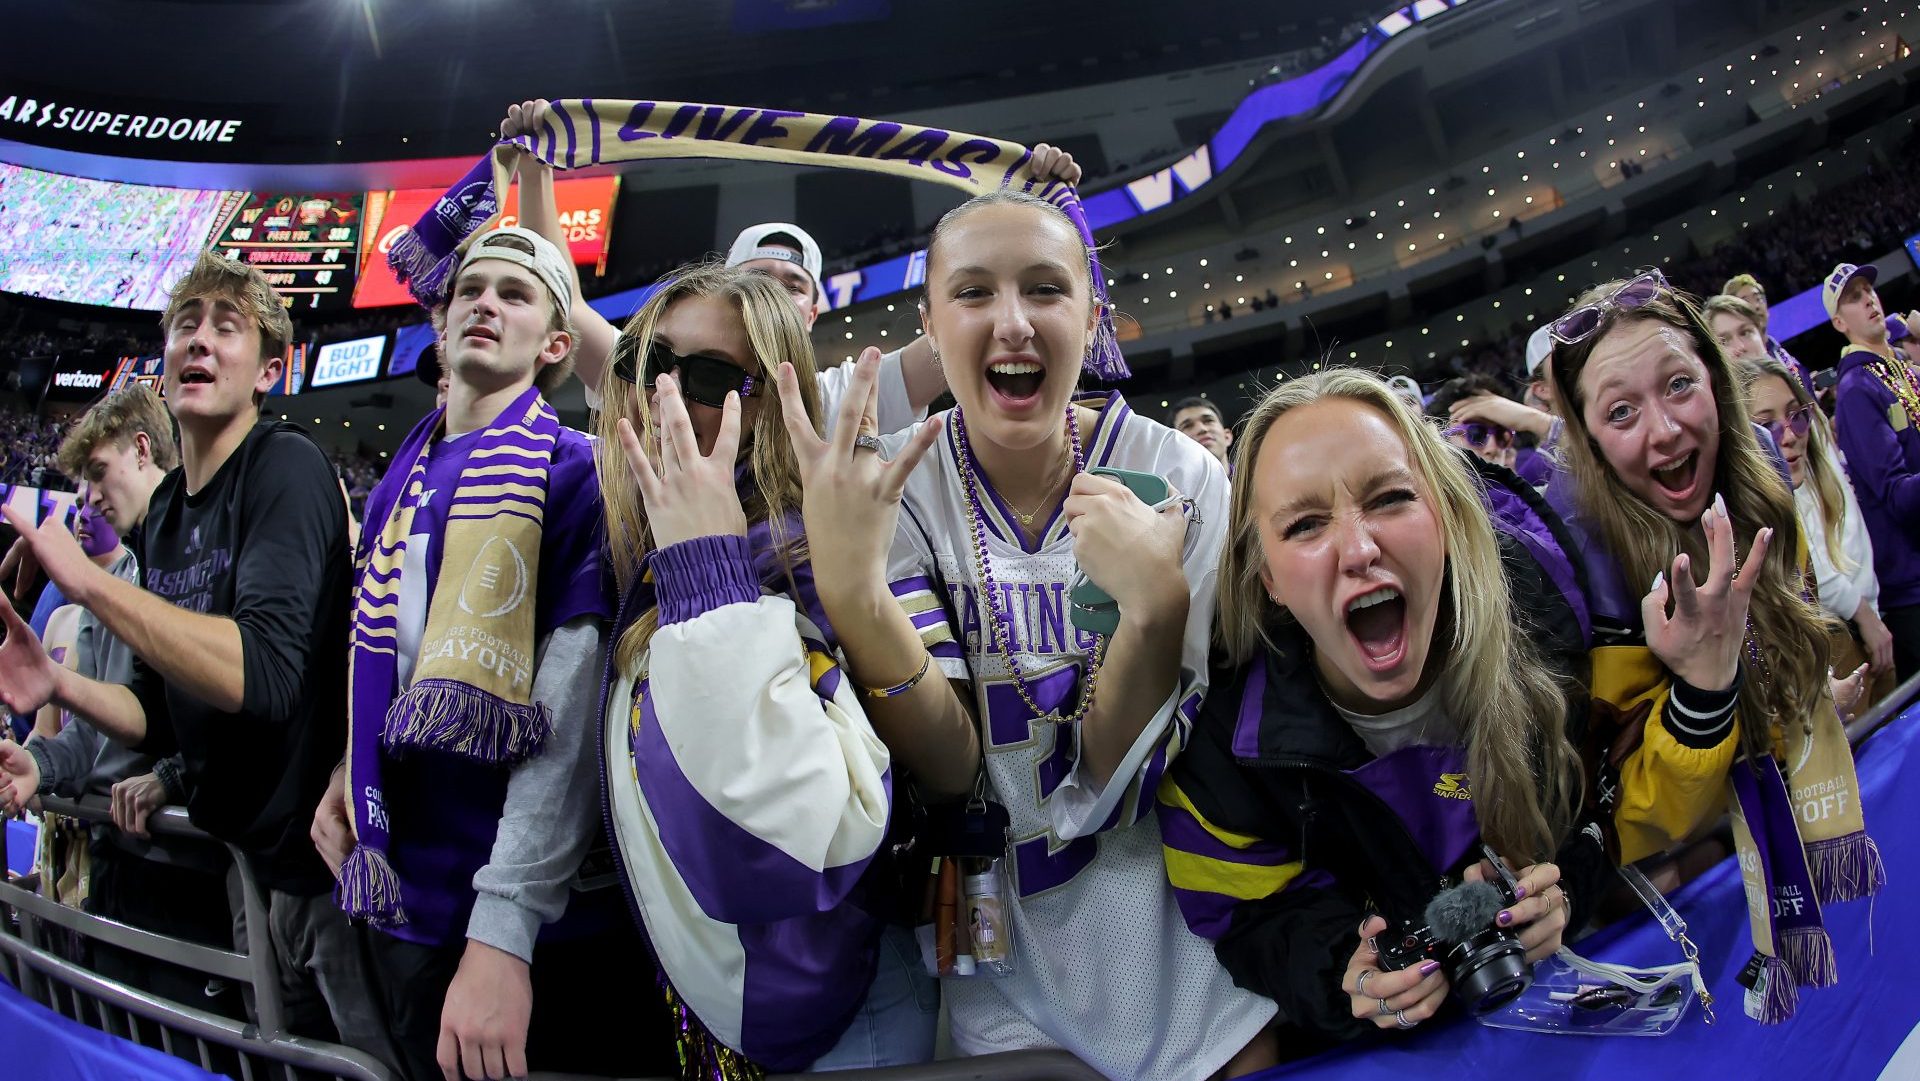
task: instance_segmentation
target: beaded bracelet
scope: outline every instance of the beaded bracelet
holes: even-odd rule
[[[914,675],[904,682],[885,689],[875,689],[856,684],[867,697],[878,699],[887,699],[906,693],[920,683],[930,670],[932,658],[930,652],[924,652],[923,662],[920,668]]]

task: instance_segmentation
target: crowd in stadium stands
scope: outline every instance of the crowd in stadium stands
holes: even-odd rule
[[[351,509],[356,518],[363,517],[366,500],[386,469],[388,462],[370,455],[336,452],[332,457],[347,491]]]
[[[1896,177],[1844,188],[1685,266],[1586,284],[1571,306],[1453,366],[1528,377],[1524,403],[1487,378],[1429,387],[1354,366],[1285,379],[1231,428],[1215,403],[1185,399],[1160,423],[1115,393],[1079,394],[1081,374],[1116,375],[1085,239],[1056,206],[1012,191],[980,195],[941,218],[928,241],[925,336],[818,371],[807,334],[821,314],[819,254],[793,224],[750,225],[726,257],[683,272],[618,328],[581,303],[551,203],[552,168],[522,157],[524,224],[471,237],[439,299],[448,390],[387,463],[328,456],[300,428],[261,417],[252,389],[295,332],[261,272],[207,252],[172,290],[163,319],[168,399],[137,385],[108,394],[62,435],[20,416],[11,439],[96,475],[77,532],[26,528],[15,546],[51,579],[47,617],[7,616],[0,696],[35,735],[0,742],[0,811],[24,811],[40,793],[111,795],[115,827],[46,847],[50,884],[91,858],[89,910],[174,937],[228,941],[223,872],[122,842],[168,802],[249,860],[263,885],[292,1030],[360,1048],[411,1080],[551,1072],[723,1079],[929,1061],[942,1023],[960,1054],[1060,1047],[1111,1078],[1237,1078],[1344,1041],[1387,1040],[1464,1015],[1474,975],[1447,948],[1472,937],[1516,972],[1553,955],[1618,901],[1617,865],[1643,863],[1666,888],[1697,843],[1752,865],[1754,1013],[1784,1021],[1802,988],[1833,984],[1821,921],[1859,921],[1886,874],[1854,797],[1813,821],[1787,793],[1858,791],[1842,722],[1920,663],[1920,377],[1859,256],[1885,246],[1913,196]],[[1785,294],[1814,284],[1844,338],[1830,419],[1758,310],[1736,295],[1746,272]],[[589,388],[592,435],[564,427],[544,397],[571,377]],[[114,978],[199,1004],[166,967],[117,958]],[[1823,904],[1789,922],[1765,891],[1783,881]],[[1034,171],[1079,183],[1072,157],[1038,146]],[[538,124],[544,103],[510,109],[502,134]],[[366,526],[356,543],[340,502],[343,481]],[[1729,791],[1755,832],[1721,828]]]
[[[0,484],[12,485],[17,484],[70,490],[72,485],[61,473],[54,459],[65,429],[61,423],[14,409],[0,407],[0,448],[4,448],[5,462],[0,467]]]
[[[1768,285],[1775,300],[1815,287],[1835,259],[1853,261],[1871,259],[1899,247],[1920,219],[1920,178],[1905,170],[1878,169],[1842,183],[1806,201],[1796,201],[1769,220],[1756,225],[1706,253],[1662,268],[1670,280],[1699,296],[1711,296],[1735,274],[1749,273]],[[1472,345],[1451,355],[1439,376],[1475,373],[1512,380],[1523,373],[1527,339],[1534,329],[1516,319],[1502,338]]]

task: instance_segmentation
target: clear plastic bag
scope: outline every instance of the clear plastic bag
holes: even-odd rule
[[[942,858],[935,869],[935,901],[932,922],[920,925],[915,931],[928,974],[942,978],[1000,978],[1016,972],[1016,945],[1010,907],[1011,889],[1004,856]]]
[[[1691,962],[1648,968],[1632,968],[1592,961],[1564,948],[1535,966],[1534,980],[1529,989],[1508,1006],[1477,1018],[1481,1024],[1497,1028],[1561,1034],[1659,1036],[1674,1030],[1684,1019],[1698,993],[1699,970]]]

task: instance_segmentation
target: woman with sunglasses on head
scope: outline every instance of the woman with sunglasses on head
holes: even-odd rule
[[[1826,629],[1811,595],[1792,498],[1769,438],[1749,421],[1741,380],[1689,297],[1670,288],[1658,270],[1591,288],[1553,325],[1553,373],[1566,427],[1559,443],[1560,468],[1545,493],[1575,532],[1588,577],[1598,645],[1628,648],[1595,650],[1592,678],[1596,726],[1621,731],[1601,789],[1617,793],[1611,811],[1623,863],[1664,851],[1717,818],[1726,805],[1726,777],[1740,749],[1753,758],[1772,753],[1774,723],[1799,724],[1817,709],[1828,709]]]
[[[1109,1077],[1195,1080],[1256,1070],[1273,1057],[1263,1034],[1274,1004],[1234,987],[1206,944],[1184,926],[1166,879],[1152,795],[1166,764],[1181,749],[1205,685],[1208,633],[1228,483],[1221,465],[1193,440],[1132,412],[1118,394],[1081,395],[1082,365],[1113,343],[1105,339],[1086,239],[1057,207],[1030,195],[1003,190],[970,200],[940,220],[929,244],[922,320],[958,405],[910,436],[873,439],[874,357],[864,357],[830,444],[790,421],[805,484],[805,513],[818,587],[876,728],[925,789],[955,799],[978,793],[1010,816],[1006,907],[1017,971],[1000,978],[946,980],[954,1046],[965,1055],[1032,1047],[1063,1047]],[[1157,507],[1096,467],[1126,469],[1142,490],[1167,489]],[[1076,586],[1076,569],[1117,604],[1117,612]]]
[[[608,818],[619,869],[660,968],[661,991],[675,1015],[683,1077],[734,1078],[779,1071],[905,1064],[931,1058],[938,994],[918,968],[910,931],[889,925],[897,894],[886,849],[896,776],[852,686],[834,662],[835,641],[815,598],[801,522],[800,472],[783,427],[818,428],[818,390],[805,328],[784,291],[767,275],[708,264],[675,271],[622,332],[602,381],[596,457],[605,504],[612,574],[621,595],[601,726]],[[791,392],[777,396],[766,379],[776,364],[790,371]]]
[[[1831,631],[1835,674],[1850,674],[1863,663],[1871,670],[1872,690],[1859,706],[1871,704],[1893,688],[1893,637],[1877,612],[1879,588],[1873,567],[1872,545],[1848,480],[1839,465],[1828,420],[1792,370],[1772,359],[1750,360],[1744,389],[1753,419],[1767,429],[1781,449],[1789,469],[1796,508],[1816,576],[1821,607],[1843,625]]]
[[[1549,955],[1586,919],[1611,867],[1597,830],[1576,830],[1584,774],[1574,744],[1583,731],[1584,699],[1574,692],[1585,661],[1578,592],[1555,583],[1578,578],[1543,500],[1511,471],[1454,450],[1371,373],[1338,368],[1285,382],[1256,406],[1244,425],[1220,580],[1220,639],[1227,667],[1216,671],[1191,744],[1160,789],[1169,873],[1190,927],[1209,938],[1237,983],[1277,999],[1283,1019],[1312,1036],[1298,1051],[1387,1029],[1411,1028],[1435,1014],[1453,989],[1439,961],[1395,966],[1374,948],[1426,923],[1425,908],[1440,890],[1497,873],[1482,858],[1482,841],[1518,871],[1516,889],[1488,920],[1515,933],[1529,963]]]

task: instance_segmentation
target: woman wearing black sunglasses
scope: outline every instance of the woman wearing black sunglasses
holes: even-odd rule
[[[1771,753],[1771,718],[1807,718],[1815,708],[1828,708],[1826,631],[1810,591],[1792,498],[1771,449],[1748,417],[1741,381],[1692,300],[1653,271],[1591,288],[1553,325],[1555,387],[1564,405],[1560,468],[1546,494],[1575,530],[1589,578],[1597,644],[1627,647],[1594,651],[1592,680],[1596,727],[1620,732],[1600,791],[1612,791],[1621,860],[1631,862],[1668,849],[1723,811],[1727,772],[1742,747],[1755,757]]]
[[[1778,361],[1764,359],[1747,363],[1746,392],[1754,420],[1768,429],[1782,450],[1791,475],[1795,505],[1816,574],[1821,607],[1842,625],[1831,632],[1835,673],[1852,673],[1864,663],[1870,670],[1874,689],[1856,705],[1865,706],[1890,692],[1894,684],[1893,635],[1878,614],[1879,585],[1874,571],[1872,545],[1848,479],[1840,467],[1829,423],[1793,371]],[[1848,704],[1836,691],[1836,700],[1845,708]]]
[[[661,1008],[673,1010],[684,1076],[754,1077],[763,1071],[895,1065],[926,1060],[932,1054],[938,992],[914,962],[910,932],[889,924],[895,893],[887,867],[895,773],[853,687],[835,663],[836,641],[817,601],[800,517],[801,483],[781,398],[768,380],[778,364],[792,365],[801,425],[819,430],[820,394],[805,325],[785,291],[767,274],[708,264],[677,270],[624,328],[602,380],[596,447],[613,575],[622,596],[606,675],[601,734],[608,819],[620,875],[659,965]]]

